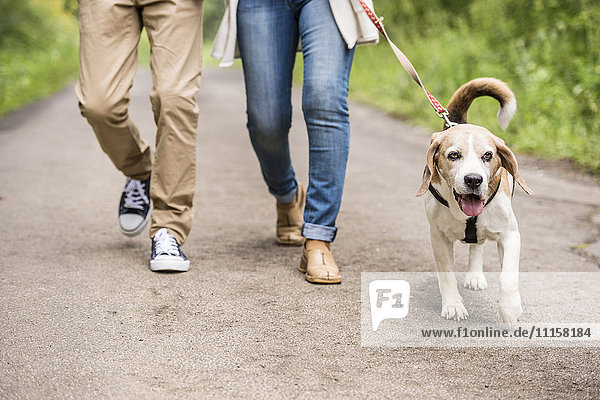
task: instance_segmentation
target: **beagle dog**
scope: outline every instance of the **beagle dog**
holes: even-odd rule
[[[468,124],[466,119],[468,109],[474,99],[481,96],[490,96],[499,101],[501,107],[497,115],[500,126],[505,130],[516,110],[516,102],[514,94],[504,82],[493,78],[479,78],[466,83],[455,92],[448,106],[448,118],[452,126],[446,124],[443,131],[433,134],[426,156],[427,162],[418,196],[425,195],[425,208],[430,227],[430,236],[437,268],[438,281],[442,299],[442,318],[462,320],[468,317],[453,271],[454,257],[454,243],[458,240],[469,245],[469,269],[464,283],[465,287],[474,290],[482,290],[488,286],[483,271],[483,244],[487,239],[496,241],[502,269],[500,276],[499,311],[504,323],[515,324],[522,312],[518,273],[519,269],[520,235],[517,222],[511,206],[511,196],[516,181],[528,195],[534,195],[519,172],[515,156],[502,139],[480,126]]]

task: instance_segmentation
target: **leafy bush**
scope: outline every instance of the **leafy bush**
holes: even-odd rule
[[[497,105],[487,100],[477,100],[470,113],[470,121],[487,126],[504,138],[517,150],[547,157],[567,158],[600,173],[600,45],[600,3],[593,0],[448,0],[415,1],[375,0],[376,13],[385,17],[384,22],[391,37],[412,61],[429,90],[444,104],[461,84],[476,77],[492,76],[506,81],[518,97],[518,112],[507,132],[498,132],[495,116]],[[375,104],[392,113],[405,116],[430,129],[440,129],[441,124],[429,106],[422,93],[397,62],[385,42],[375,47],[367,46],[358,49],[351,82],[351,95]]]
[[[62,0],[0,0],[0,6],[3,11],[0,15],[0,116],[10,110],[53,92],[74,79],[77,73],[77,20],[70,14],[65,13]]]

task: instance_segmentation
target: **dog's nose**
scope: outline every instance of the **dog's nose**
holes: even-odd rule
[[[477,174],[468,174],[464,176],[464,181],[467,187],[471,189],[475,189],[479,187],[483,181],[483,177],[481,175]]]

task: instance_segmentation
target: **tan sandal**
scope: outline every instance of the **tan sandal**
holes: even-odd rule
[[[301,233],[303,222],[303,213],[305,201],[305,190],[303,186],[298,183],[298,188],[292,205],[282,205],[278,202],[277,205],[276,241],[280,244],[285,245],[293,245],[298,246],[303,244],[305,240]]]
[[[328,250],[324,251],[320,249],[314,249],[308,250],[304,247],[300,265],[298,268],[299,272],[305,273],[306,280],[312,283],[321,283],[330,284],[341,283],[341,276],[337,265],[330,251]]]

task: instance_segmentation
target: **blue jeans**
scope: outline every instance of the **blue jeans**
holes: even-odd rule
[[[292,109],[291,100],[292,74],[298,42],[302,43],[304,66],[302,108],[309,138],[309,177],[302,233],[305,238],[332,242],[337,232],[335,224],[341,203],[349,146],[349,115],[347,101],[349,78],[354,50],[348,48],[337,27],[327,0],[239,0],[237,12],[237,37],[243,65],[246,86],[248,127],[252,144],[260,163],[263,176],[270,191],[280,203],[292,202],[297,189],[297,182],[290,157],[288,135],[291,124]]]

